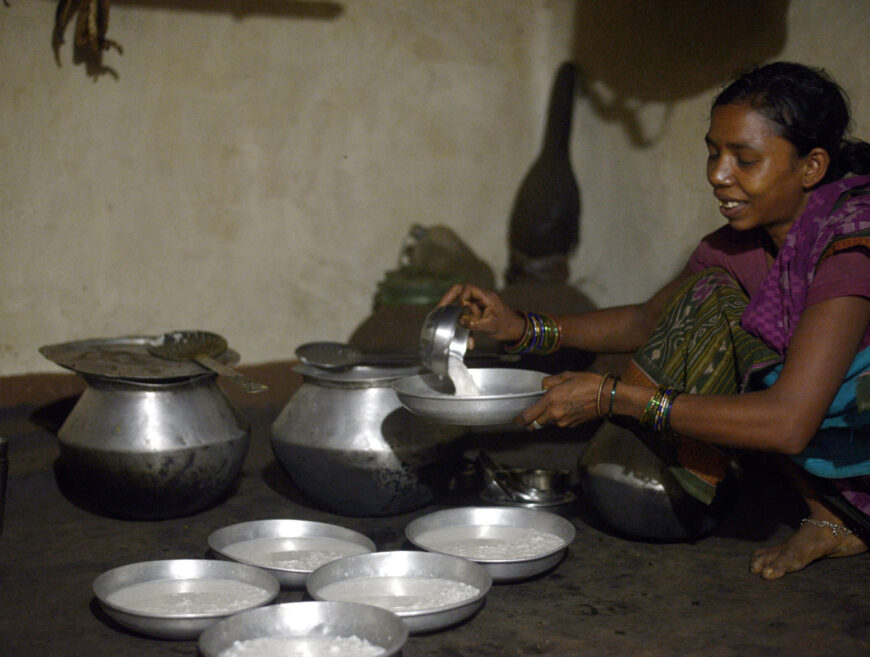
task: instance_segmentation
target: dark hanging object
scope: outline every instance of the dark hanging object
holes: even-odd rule
[[[570,140],[576,68],[572,62],[564,62],[558,69],[552,90],[543,146],[521,184],[516,197],[510,222],[509,242],[511,249],[511,270],[526,267],[530,259],[568,255],[577,245],[579,238],[580,194],[570,161]]]
[[[71,19],[76,17],[73,62],[86,64],[88,75],[96,77],[107,72],[117,79],[117,72],[102,64],[102,52],[113,48],[123,55],[123,49],[117,42],[106,38],[109,22],[110,0],[59,0],[55,15],[55,21],[52,39],[52,44],[57,64],[61,66],[60,49],[64,42],[64,34]]]

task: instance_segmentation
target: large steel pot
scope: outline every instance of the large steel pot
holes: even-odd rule
[[[131,519],[158,519],[188,515],[213,505],[224,497],[235,483],[250,444],[250,427],[217,386],[215,374],[202,374],[167,380],[128,380],[83,374],[89,384],[58,432],[62,466],[74,485],[110,513]]]
[[[733,506],[742,479],[736,464],[722,484],[713,504],[707,506],[690,495],[683,489],[667,465],[629,428],[605,421],[593,438],[586,443],[578,459],[578,475],[586,500],[598,513],[606,525],[620,533],[635,539],[659,541],[679,541],[694,540],[712,532]]]
[[[452,472],[448,464],[462,458],[457,439],[466,432],[466,428],[433,422],[411,413],[401,405],[390,384],[397,379],[420,371],[415,367],[382,368],[358,366],[344,371],[332,371],[301,364],[293,369],[303,376],[303,383],[276,419],[272,428],[272,445],[276,459],[296,485],[313,503],[329,511],[348,516],[387,516],[411,510],[429,503],[447,482]]]

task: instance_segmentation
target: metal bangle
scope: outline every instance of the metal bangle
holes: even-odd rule
[[[666,433],[670,431],[670,420],[673,404],[675,400],[681,394],[681,391],[671,390],[667,406],[663,414],[662,426],[661,433]]]
[[[504,351],[509,354],[519,354],[525,352],[532,337],[532,325],[529,313],[523,312],[518,313],[524,318],[526,325],[524,332],[518,341],[510,345],[504,345]]]
[[[614,401],[617,385],[620,380],[619,376],[614,376],[614,380],[612,390],[611,388],[608,410],[607,415],[608,419],[613,417],[613,411]]]
[[[601,410],[601,395],[605,384],[607,379],[611,376],[611,372],[607,372],[603,375],[599,384],[597,393],[596,402],[596,407],[597,417],[603,417]]]

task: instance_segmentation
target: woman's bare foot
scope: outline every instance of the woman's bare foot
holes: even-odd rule
[[[842,526],[840,519],[830,514],[825,514],[826,518],[812,518],[821,522],[817,524],[810,522],[803,523],[793,535],[783,544],[772,547],[759,549],[754,553],[751,561],[750,570],[765,579],[777,579],[788,573],[800,570],[816,560],[825,557],[845,557],[860,554],[868,549],[867,545],[856,535],[846,530],[837,530],[836,527]]]

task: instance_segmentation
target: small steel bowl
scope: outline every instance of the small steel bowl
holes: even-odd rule
[[[525,484],[540,491],[547,491],[564,492],[569,488],[570,478],[570,471],[566,469],[516,468],[509,468],[509,471],[516,476]]]
[[[480,495],[481,500],[492,505],[543,511],[556,514],[569,519],[574,512],[577,501],[577,496],[571,489],[559,493],[551,499],[542,502],[520,501],[506,497],[504,493],[490,484],[485,487]]]
[[[569,545],[575,538],[575,529],[572,523],[560,516],[546,511],[515,507],[462,507],[437,511],[416,519],[406,527],[405,534],[409,541],[417,547],[430,552],[447,554],[434,548],[425,534],[441,530],[451,532],[451,540],[478,539],[487,534],[498,534],[500,529],[509,531],[514,528],[536,531],[554,535],[560,539],[560,545],[533,555],[514,558],[478,558],[471,556],[462,556],[484,566],[496,582],[505,582],[521,580],[540,574],[557,565],[563,558]]]
[[[306,586],[309,595],[316,600],[326,600],[322,592],[329,584],[364,578],[418,578],[441,579],[471,586],[479,591],[473,596],[455,603],[420,610],[404,610],[395,612],[407,625],[411,634],[434,631],[456,624],[470,617],[482,607],[492,584],[492,578],[485,568],[471,561],[448,555],[413,551],[390,551],[373,553],[348,557],[331,562],[314,571],[308,579]]]
[[[470,332],[458,323],[463,311],[462,306],[454,305],[438,306],[430,312],[425,319],[420,333],[420,358],[423,364],[437,375],[443,377],[448,375],[448,364],[451,356],[462,361],[465,355]]]
[[[243,612],[218,622],[203,632],[199,639],[199,649],[205,657],[216,657],[238,641],[270,637],[358,637],[382,648],[384,657],[393,657],[400,654],[409,634],[407,625],[394,613],[374,606],[345,602],[304,601],[279,604]]]
[[[468,370],[482,394],[474,396],[455,396],[451,381],[433,374],[413,375],[395,380],[392,385],[401,404],[411,411],[425,418],[447,424],[467,426],[494,426],[510,424],[521,413],[544,395],[541,383],[546,374],[538,371],[507,368],[475,368]]]
[[[174,559],[133,563],[104,572],[93,581],[93,590],[102,607],[109,616],[125,627],[150,636],[167,639],[188,640],[197,638],[206,628],[223,618],[242,611],[268,604],[274,600],[280,591],[280,585],[276,578],[261,569],[245,564],[216,560],[194,559]],[[198,586],[208,588],[210,582],[216,582],[229,580],[261,589],[263,594],[256,602],[244,607],[223,611],[164,613],[147,613],[114,600],[119,592],[136,585],[157,582],[166,582],[166,595],[180,594]]]
[[[299,539],[300,544],[309,539],[324,539],[335,543],[335,548],[339,551],[347,553],[341,556],[373,552],[377,549],[375,543],[361,533],[336,525],[318,522],[290,519],[273,519],[239,523],[219,529],[208,536],[208,545],[213,551],[224,558],[262,568],[276,577],[284,588],[304,588],[306,579],[315,568],[288,568],[272,565],[264,560],[240,556],[234,548],[245,542],[261,539]]]

